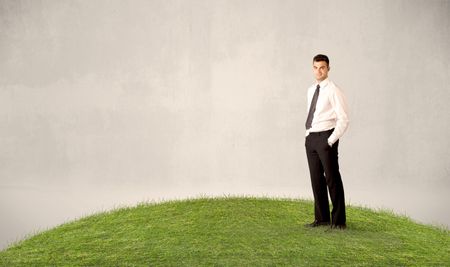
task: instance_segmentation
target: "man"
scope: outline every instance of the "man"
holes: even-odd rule
[[[331,225],[331,228],[346,229],[346,220],[344,190],[338,163],[338,150],[339,138],[343,135],[347,128],[349,123],[347,106],[343,93],[333,82],[328,79],[329,65],[329,60],[327,56],[319,54],[313,58],[313,71],[317,82],[308,89],[308,115],[306,123],[306,137],[305,144],[314,198],[315,221],[306,225],[310,227],[315,227],[323,225]],[[330,214],[327,187],[329,191],[332,204],[331,219]]]

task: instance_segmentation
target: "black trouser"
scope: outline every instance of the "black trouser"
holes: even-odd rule
[[[334,143],[332,147],[330,147],[327,140],[332,133],[333,129],[322,132],[310,133],[306,138],[305,144],[314,197],[315,213],[315,220],[319,222],[330,222],[330,216],[327,186],[328,188],[333,208],[331,212],[331,223],[337,225],[341,225],[346,223],[345,204],[344,191],[338,163],[338,148],[339,140]]]

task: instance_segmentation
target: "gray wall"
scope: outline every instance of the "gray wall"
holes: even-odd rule
[[[450,175],[450,110],[447,105],[450,99],[449,77],[450,1],[403,1],[397,0],[359,1],[244,1],[240,0],[166,1],[0,1],[0,247],[27,234],[94,212],[122,205],[133,205],[140,201],[228,194],[312,198],[304,147],[304,123],[306,115],[306,88],[313,83],[311,60],[316,53],[327,53],[331,60],[330,77],[345,91],[351,112],[350,127],[340,142],[340,161],[348,203],[389,209],[406,214],[421,222],[450,225],[449,195]]]

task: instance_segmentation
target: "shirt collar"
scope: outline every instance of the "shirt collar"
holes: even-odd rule
[[[324,88],[329,82],[329,78],[327,78],[325,79],[319,83],[316,82],[316,86],[319,85],[320,85],[320,88]]]

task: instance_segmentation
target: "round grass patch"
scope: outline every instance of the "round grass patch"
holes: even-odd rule
[[[170,266],[259,266],[263,265],[304,266],[450,266],[450,238],[448,230],[416,223],[404,216],[398,216],[386,211],[375,211],[364,208],[347,206],[347,230],[337,230],[326,227],[308,228],[303,225],[314,220],[312,201],[285,199],[238,197],[205,198],[159,203],[144,203],[134,206],[92,215],[75,221],[64,224],[21,241],[0,252],[0,266]]]

